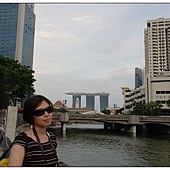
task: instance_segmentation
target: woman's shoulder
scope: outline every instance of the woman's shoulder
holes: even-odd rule
[[[48,132],[51,139],[56,139],[56,135],[52,132]]]
[[[56,135],[52,132],[48,132],[50,138],[53,144],[57,145],[57,140]]]
[[[15,137],[15,138],[13,142],[13,144],[17,144],[21,145],[25,147],[27,144],[27,142],[28,138],[27,140],[28,137],[26,133],[24,132],[20,133]]]
[[[25,132],[22,132],[18,134],[15,138],[15,139],[20,140],[28,141],[27,140],[28,136],[27,135]]]
[[[54,148],[57,148],[57,140],[56,135],[52,132],[48,132],[48,133],[50,137],[50,139],[54,146]]]

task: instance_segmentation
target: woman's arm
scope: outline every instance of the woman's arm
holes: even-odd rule
[[[22,166],[24,157],[25,155],[25,148],[23,146],[16,144],[14,144],[11,149],[10,153],[8,166]]]

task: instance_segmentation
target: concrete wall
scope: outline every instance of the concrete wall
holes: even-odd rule
[[[5,136],[6,136],[12,141],[14,140],[16,131],[17,114],[18,108],[14,106],[8,106],[8,108],[6,120]]]

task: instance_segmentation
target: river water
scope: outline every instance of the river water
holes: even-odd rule
[[[77,167],[139,167],[160,167],[170,166],[170,134],[152,133],[141,132],[135,135],[128,133],[123,132],[117,133],[110,131],[105,131],[103,125],[104,124],[74,124],[70,125],[67,125],[67,130],[66,134],[61,134],[60,127],[53,129],[49,130],[56,134],[58,142],[58,147],[57,151],[60,158],[66,163],[70,166]]]

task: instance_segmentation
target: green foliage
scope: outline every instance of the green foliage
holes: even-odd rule
[[[0,55],[0,76],[1,74],[0,83],[0,105],[0,109],[8,108],[6,107],[9,105],[15,105],[15,99],[16,97],[22,99],[28,96],[30,96],[35,92],[34,88],[34,84],[33,83],[37,80],[35,80],[33,75],[34,73],[34,71],[29,69],[30,68],[26,66],[22,66],[18,61],[15,61],[12,59],[7,58]]]
[[[75,112],[75,114],[82,114],[79,112]]]
[[[133,109],[132,114],[141,115],[146,115],[147,113],[147,107],[146,109],[147,104],[140,104],[136,105]]]
[[[170,107],[170,99],[169,100],[168,99],[166,103],[168,107]]]
[[[110,115],[110,110],[105,108],[104,108],[101,112],[107,115]]]
[[[162,105],[161,105],[157,102],[153,102],[152,100],[152,102],[144,104],[140,104],[136,105],[133,109],[132,114],[139,115],[143,115],[154,116],[158,116],[160,114]]]
[[[64,108],[62,107],[63,108],[55,109],[54,107],[54,111],[58,113],[60,112],[61,113],[66,113],[70,111],[68,111]]]

